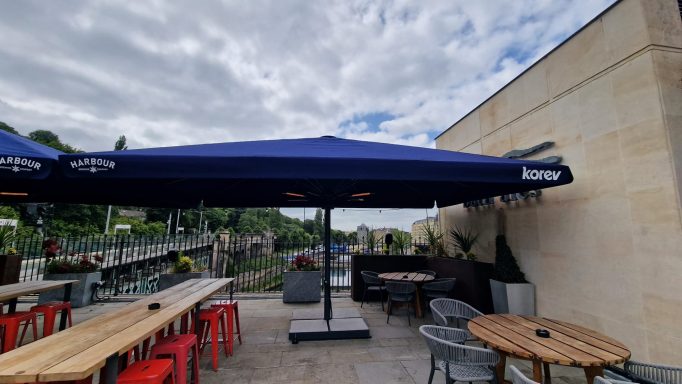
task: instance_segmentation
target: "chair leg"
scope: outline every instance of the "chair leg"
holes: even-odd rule
[[[361,305],[361,309],[363,307],[367,291],[367,288],[365,287],[363,294]]]
[[[435,359],[432,353],[431,355],[431,368],[429,377],[428,384],[432,384],[433,377],[435,372]]]
[[[387,325],[389,322],[390,316],[392,308],[390,297],[389,298],[387,304],[388,308],[387,313]]]
[[[384,302],[383,298],[384,294],[383,295],[383,290],[379,290],[380,294],[381,305],[382,307],[382,311],[384,311]]]
[[[446,363],[446,373],[445,371],[446,377],[446,384],[453,384],[453,381],[450,375],[449,365],[450,364]]]

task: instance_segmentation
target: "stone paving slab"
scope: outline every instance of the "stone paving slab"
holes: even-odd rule
[[[221,349],[218,370],[212,371],[210,348],[206,348],[200,360],[201,382],[205,384],[240,383],[328,383],[332,384],[389,383],[427,383],[430,369],[430,354],[418,331],[419,325],[432,323],[431,315],[427,313],[423,319],[411,318],[412,325],[408,326],[404,309],[399,310],[390,320],[390,324],[386,324],[386,313],[382,311],[379,303],[366,303],[363,307],[349,298],[336,298],[332,300],[335,313],[344,308],[359,312],[368,324],[372,339],[309,341],[302,341],[295,345],[288,341],[289,323],[295,310],[318,311],[322,310],[322,303],[308,304],[283,304],[281,298],[239,300],[243,345],[235,343],[233,356],[226,358]],[[74,323],[78,323],[126,305],[125,302],[95,303],[90,306],[73,310]],[[576,384],[585,382],[582,369],[552,365],[552,380],[554,384]],[[527,375],[531,377],[531,367],[528,361],[509,359],[509,363],[515,365]],[[437,384],[445,382],[444,374],[436,371],[433,382]],[[33,303],[20,303],[17,310],[28,310]]]

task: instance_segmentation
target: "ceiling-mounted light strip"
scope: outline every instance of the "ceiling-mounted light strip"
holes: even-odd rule
[[[7,196],[28,196],[28,193],[22,192],[0,192],[0,195]]]
[[[371,195],[373,193],[367,192],[363,193],[360,193],[352,194],[351,197],[366,197]]]
[[[305,198],[306,196],[302,194],[294,193],[290,192],[286,192],[282,194],[293,197]]]

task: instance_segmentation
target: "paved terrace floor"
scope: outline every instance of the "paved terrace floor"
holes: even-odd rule
[[[226,358],[222,352],[219,361],[219,370],[215,373],[211,368],[210,348],[205,350],[200,363],[202,384],[245,383],[331,383],[335,384],[378,383],[428,383],[430,354],[418,331],[418,325],[432,324],[431,314],[427,313],[424,319],[412,319],[412,325],[408,327],[404,308],[395,309],[390,324],[386,324],[386,316],[378,302],[365,304],[363,308],[357,303],[346,297],[333,299],[333,308],[353,307],[359,309],[370,328],[372,339],[302,342],[294,346],[288,340],[289,323],[294,309],[322,308],[322,304],[284,304],[280,297],[265,299],[239,299],[241,326],[243,337],[243,345],[235,344],[234,356]],[[73,310],[74,322],[78,323],[129,303],[126,302],[105,302]],[[552,365],[552,382],[556,384],[586,383],[582,369]],[[532,377],[529,363],[521,360],[508,359],[526,374]],[[435,384],[445,382],[444,375],[437,371],[433,379]],[[26,310],[32,303],[20,303],[17,310]]]

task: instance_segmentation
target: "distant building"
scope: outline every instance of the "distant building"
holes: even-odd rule
[[[369,231],[369,228],[363,223],[357,227],[357,241],[359,244],[366,243]]]
[[[383,243],[385,238],[386,234],[391,233],[391,234],[398,229],[394,228],[377,228],[379,229],[374,229],[374,234],[376,239],[378,243]]]
[[[438,216],[435,217],[430,217],[416,221],[412,225],[411,229],[411,233],[412,243],[422,244],[427,242],[427,240],[424,229],[427,226],[434,228],[438,222]]]

